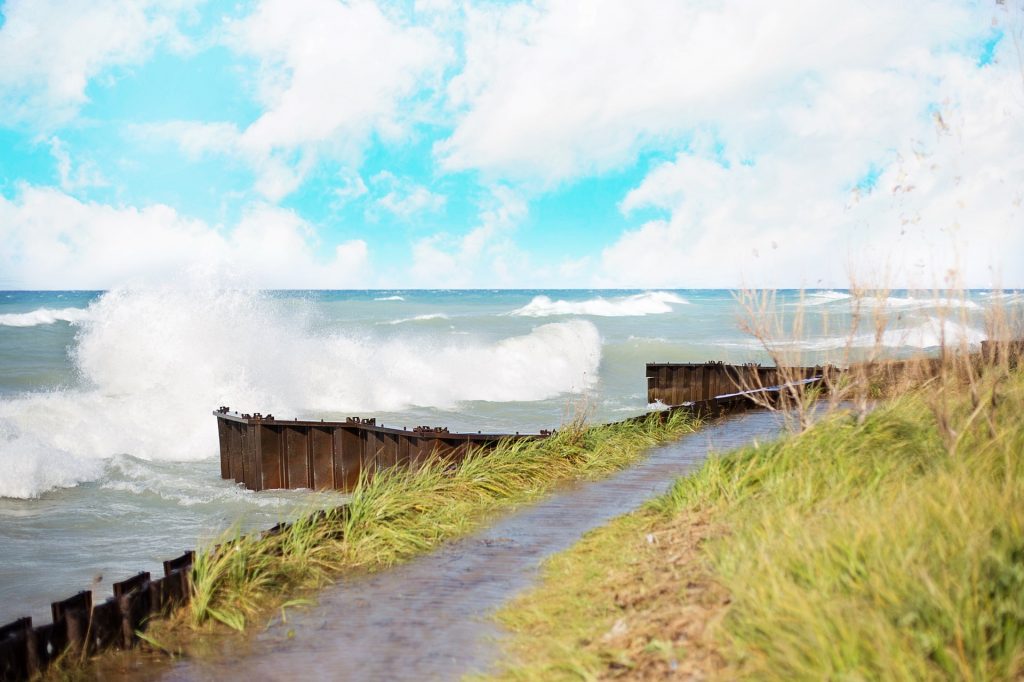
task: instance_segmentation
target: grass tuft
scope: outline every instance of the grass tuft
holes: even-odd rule
[[[612,522],[548,564],[544,583],[500,612],[499,619],[513,631],[508,668],[498,675],[510,679],[591,679],[604,676],[637,678],[685,675],[765,679],[1020,679],[1024,668],[1024,371],[977,377],[977,387],[961,383],[933,384],[878,407],[865,417],[837,412],[803,433],[708,460],[696,474],[678,480],[670,491],[645,509]],[[986,396],[998,389],[998,399],[985,401],[987,413],[980,419],[974,389]],[[932,407],[937,391],[948,394],[948,410],[939,415]],[[958,446],[950,448],[944,430],[955,432]]]

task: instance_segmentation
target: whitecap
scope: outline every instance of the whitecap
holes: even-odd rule
[[[86,387],[0,398],[0,496],[24,498],[99,478],[110,458],[127,453],[142,460],[193,461],[217,456],[218,446],[211,410],[222,405],[288,417],[329,413],[396,411],[415,406],[450,408],[462,401],[534,401],[587,390],[596,383],[603,345],[597,328],[588,321],[574,320],[541,325],[526,333],[496,340],[446,334],[426,335],[413,324],[387,337],[326,329],[311,306],[251,291],[170,288],[154,290],[115,290],[101,295],[81,320],[71,358]]]
[[[810,293],[806,295],[802,301],[794,303],[793,305],[818,306],[836,302],[849,300],[851,297],[850,293],[831,290]]]
[[[553,300],[547,296],[541,295],[535,297],[526,305],[507,314],[516,316],[537,317],[576,315],[607,317],[640,316],[670,313],[674,311],[672,305],[688,304],[687,300],[671,292],[654,291],[632,295],[607,299],[600,297],[581,301]]]
[[[390,321],[387,324],[395,325],[413,322],[418,322],[434,320],[446,320],[450,318],[442,313],[431,313],[429,314],[423,314],[408,318],[403,318]]]
[[[66,308],[60,309],[40,308],[29,312],[0,314],[0,326],[17,327],[28,327],[51,324],[61,321],[76,324],[88,318],[88,310],[80,308]]]

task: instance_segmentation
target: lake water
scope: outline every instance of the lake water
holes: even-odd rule
[[[159,563],[239,522],[245,528],[265,527],[322,501],[303,491],[252,493],[219,478],[215,407],[287,417],[332,418],[371,416],[390,426],[443,425],[453,430],[528,431],[556,427],[575,410],[585,409],[594,421],[612,421],[647,411],[645,362],[765,361],[760,345],[738,329],[739,308],[731,291],[316,291],[265,292],[185,285],[177,288],[80,292],[0,292],[0,623],[27,614],[47,623],[49,602],[93,586],[109,594],[109,584],[140,570],[158,570]],[[890,353],[900,354],[936,346],[941,335],[977,345],[984,337],[983,313],[994,294],[972,291],[965,300],[943,301],[915,292],[893,292],[882,302],[893,322],[881,341]],[[847,346],[850,299],[846,291],[779,292],[776,308],[785,319],[805,310],[808,335],[797,343],[807,363],[835,358]],[[866,327],[852,336],[853,347],[872,346],[875,337]],[[999,299],[1018,308],[1024,297],[1013,292]]]

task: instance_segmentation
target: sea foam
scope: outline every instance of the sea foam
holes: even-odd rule
[[[596,380],[601,356],[601,338],[593,323],[576,320],[541,325],[524,334],[495,340],[392,327],[389,334],[361,335],[331,331],[311,305],[246,290],[112,290],[93,303],[82,317],[71,357],[86,388],[27,394],[0,401],[0,496],[26,498],[51,489],[97,479],[114,455],[127,455],[146,460],[195,460],[215,456],[218,449],[211,410],[223,405],[288,417],[320,413],[392,411],[414,406],[450,407],[462,401],[532,401],[590,389]]]
[[[388,324],[395,325],[413,322],[419,322],[435,320],[446,320],[450,319],[448,315],[441,313],[430,313],[428,314],[422,314],[407,318],[402,318],[394,320],[388,322]]]
[[[28,327],[51,324],[61,321],[71,323],[78,323],[84,321],[88,314],[86,309],[76,308],[66,308],[60,309],[41,308],[25,313],[16,313],[0,314],[0,326],[17,327]]]
[[[951,298],[931,295],[909,296],[876,296],[869,293],[855,300],[850,293],[835,291],[821,291],[807,294],[802,300],[787,304],[792,307],[806,306],[811,307],[833,304],[842,304],[846,307],[852,307],[859,304],[863,309],[905,310],[910,309],[943,309],[962,308],[972,310],[982,309],[979,304],[967,298]]]
[[[606,299],[601,297],[580,301],[553,300],[547,296],[541,295],[534,297],[528,304],[509,313],[511,315],[531,317],[540,317],[574,315],[608,317],[640,316],[669,313],[673,311],[672,305],[687,304],[686,300],[672,292],[655,291],[626,296]]]
[[[886,328],[879,337],[872,333],[864,333],[851,336],[836,336],[781,343],[780,346],[790,346],[812,351],[827,351],[847,348],[865,349],[877,346],[893,349],[908,348],[923,350],[938,348],[944,344],[948,347],[966,346],[976,350],[987,337],[984,331],[952,320],[931,317],[917,324],[901,328]]]

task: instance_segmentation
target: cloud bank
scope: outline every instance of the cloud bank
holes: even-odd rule
[[[318,247],[315,230],[294,212],[267,205],[251,207],[230,230],[184,217],[172,208],[161,204],[141,209],[83,202],[53,188],[23,187],[16,199],[0,199],[0,271],[5,279],[0,285],[30,289],[104,289],[126,284],[151,285],[183,281],[186,273],[208,274],[238,285],[266,288],[352,288],[364,286],[368,274],[366,242],[355,239],[335,245],[325,256]]]
[[[970,286],[1023,286],[1024,84],[1020,57],[1024,4],[929,0],[846,3],[638,0],[634,2],[550,0],[504,3],[432,0],[400,5],[368,0],[265,0],[232,9],[185,0],[166,2],[10,0],[0,9],[0,127],[19,132],[22,147],[43,149],[52,165],[52,186],[13,167],[0,178],[0,280],[12,287],[107,286],[125,279],[172,279],[187,268],[223,268],[264,286],[610,286],[637,287],[762,286],[845,286],[850,269],[862,276],[886,270],[892,285],[933,286],[955,265]],[[252,116],[120,120],[118,110],[89,109],[95,88],[124,88],[121,75],[163,55],[220,54],[253,106]],[[127,156],[149,137],[171,143],[169,153],[225,175],[244,169],[248,184],[221,200],[238,219],[224,226],[183,204],[154,200],[115,172],[125,158],[101,159],[80,139],[102,124],[116,128],[114,147]],[[557,218],[575,211],[595,216],[570,239],[550,239],[566,228]],[[610,179],[614,194],[588,195],[579,188]]]

